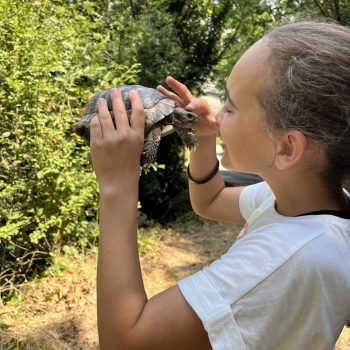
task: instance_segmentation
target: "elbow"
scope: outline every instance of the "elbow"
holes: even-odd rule
[[[212,214],[213,210],[212,211],[213,207],[212,205],[216,198],[218,194],[216,196],[211,198],[210,200],[204,201],[193,200],[190,195],[191,204],[193,211],[199,216],[206,219],[211,219],[213,218]]]
[[[202,207],[196,206],[192,204],[192,208],[195,213],[199,216],[206,219],[211,219],[210,215],[208,215],[208,211],[204,208]]]
[[[193,202],[191,200],[191,205],[192,209],[198,216],[202,216],[202,214],[203,210],[201,206],[199,206]]]

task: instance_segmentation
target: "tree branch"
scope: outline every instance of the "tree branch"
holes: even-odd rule
[[[339,0],[334,0],[334,4],[336,19],[339,23],[343,23],[342,20],[340,10]]]
[[[245,18],[245,16],[242,16],[240,21],[237,24],[232,35],[227,37],[224,41],[223,45],[223,49],[221,50],[217,56],[216,61],[219,62],[222,58],[227,50],[232,44],[232,42],[235,42],[240,28],[243,22],[243,18]]]
[[[314,0],[315,5],[318,7],[321,13],[324,17],[327,17],[327,13],[326,12],[321,5],[318,0]]]

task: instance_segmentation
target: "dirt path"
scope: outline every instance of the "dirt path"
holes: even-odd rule
[[[158,244],[157,251],[143,258],[141,262],[143,271],[145,286],[149,297],[169,287],[174,285],[181,279],[201,269],[220,256],[231,246],[240,230],[240,227],[218,223],[212,223],[208,221],[203,221],[202,225],[195,228],[181,229],[168,235],[164,235]]]
[[[96,317],[96,296],[95,292],[96,260],[96,253],[73,262],[68,262],[65,273],[60,276],[39,285],[29,286],[23,290],[23,300],[19,307],[8,306],[1,308],[0,317],[0,350],[20,349],[31,350],[50,350],[54,349],[65,350],[94,350],[98,349]],[[187,228],[183,226],[163,233],[156,245],[156,249],[141,259],[145,286],[149,297],[175,284],[182,278],[199,270],[220,256],[232,245],[241,227],[204,221],[199,224],[191,225]],[[350,328],[345,329],[334,350],[350,350]]]

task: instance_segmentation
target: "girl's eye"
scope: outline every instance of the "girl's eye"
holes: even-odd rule
[[[231,114],[232,112],[232,111],[228,109],[226,105],[223,106],[223,111],[228,114]]]

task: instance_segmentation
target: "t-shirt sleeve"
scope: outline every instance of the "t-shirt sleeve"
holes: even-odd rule
[[[251,215],[265,200],[274,195],[271,189],[265,181],[248,186],[241,192],[239,200],[239,205],[242,216],[247,220]]]
[[[198,272],[179,281],[178,285],[183,295],[201,320],[210,340],[211,345],[214,350],[239,349],[246,349],[243,339],[232,308],[232,305],[243,296],[269,274],[271,265],[270,263],[272,255],[269,248],[262,238],[252,244],[251,238],[248,237],[240,240],[230,248],[228,252],[215,261],[209,266]],[[259,269],[255,268],[258,263]]]
[[[195,274],[184,279],[177,283],[184,297],[201,320],[205,329],[208,334],[212,349],[225,349],[246,350],[242,337],[233,315],[231,306],[220,294],[216,289],[204,271],[200,271]]]

